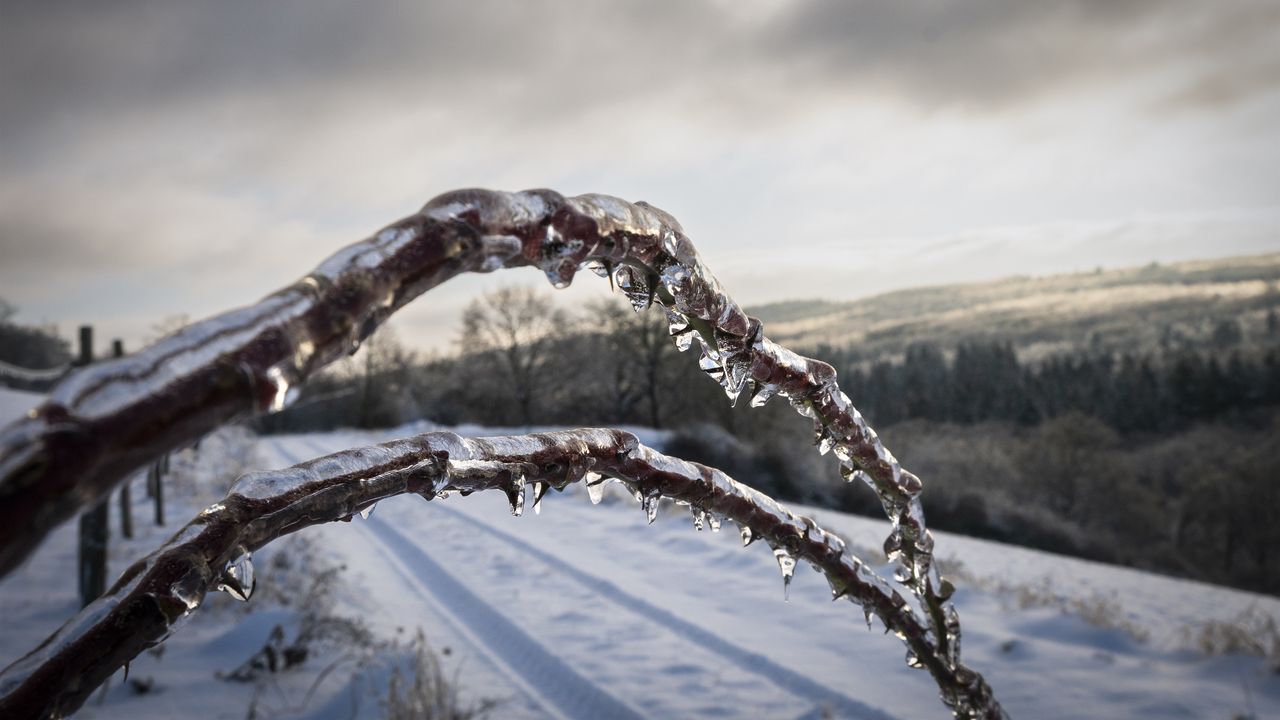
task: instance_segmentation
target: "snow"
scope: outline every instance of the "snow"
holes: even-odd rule
[[[404,639],[420,626],[463,687],[463,697],[500,699],[495,718],[671,717],[868,718],[947,718],[927,673],[907,668],[901,642],[865,625],[859,608],[831,600],[823,578],[798,566],[785,600],[777,563],[762,542],[743,549],[737,529],[695,531],[688,510],[663,502],[652,526],[639,505],[612,484],[596,506],[581,485],[546,496],[541,513],[514,518],[501,492],[431,501],[408,496],[382,502],[368,519],[314,528],[303,533],[326,562],[346,565],[333,612],[362,618],[383,639]],[[984,673],[1013,717],[1059,718],[1280,717],[1280,676],[1261,659],[1237,655],[1207,658],[1189,649],[1183,635],[1210,619],[1231,620],[1247,609],[1280,617],[1279,599],[937,532],[937,557],[963,566],[955,599],[964,627],[965,662]],[[258,692],[259,712],[269,717],[379,717],[378,699],[400,650],[349,659],[335,650],[258,687],[215,679],[259,650],[277,623],[293,634],[300,616],[270,598],[272,547],[254,556],[260,586],[248,604],[217,594],[163,645],[163,655],[144,654],[131,665],[130,678],[154,678],[155,690],[138,695],[117,679],[80,712],[83,717],[143,720],[187,714],[241,719]],[[75,522],[55,531],[30,561],[0,584],[0,664],[20,658],[76,610],[74,572]],[[278,467],[344,448],[434,428],[420,424],[390,433],[348,432],[260,438],[251,468]],[[188,517],[231,483],[215,442],[195,457],[191,476],[210,486],[193,502],[175,488],[168,493],[171,519]],[[134,488],[136,540],[112,539],[111,572],[158,543],[167,529],[153,526],[140,484]],[[880,547],[889,523],[809,507],[822,524],[860,547]],[[0,411],[12,418],[38,402],[37,396],[0,390]],[[505,434],[504,428],[453,428],[469,436]],[[662,446],[666,434],[640,430],[644,443]],[[1146,633],[1139,642],[1121,627]]]

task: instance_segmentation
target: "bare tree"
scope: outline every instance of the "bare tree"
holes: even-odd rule
[[[567,313],[555,306],[551,298],[528,287],[505,286],[472,301],[464,311],[462,332],[459,342],[463,354],[471,357],[475,361],[492,363],[499,377],[509,385],[510,397],[514,398],[522,426],[533,422],[536,405],[548,384],[550,347],[563,333],[569,322]]]
[[[362,347],[353,364],[359,384],[359,412],[358,425],[364,428],[397,425],[415,414],[412,370],[416,360],[414,353],[402,345],[391,325],[383,325]]]
[[[636,313],[613,300],[602,300],[587,307],[586,322],[600,328],[611,372],[606,380],[615,417],[627,417],[636,405],[643,404],[646,421],[651,427],[662,428],[661,392],[667,377],[668,360],[672,354],[668,333],[668,324],[662,316],[656,313]]]

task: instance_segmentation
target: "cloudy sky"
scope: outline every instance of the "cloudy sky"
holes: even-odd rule
[[[136,346],[159,320],[182,312],[196,318],[255,299],[301,276],[325,255],[416,209],[437,193],[463,186],[607,193],[656,204],[678,217],[731,293],[747,304],[802,297],[852,298],[904,286],[1280,250],[1280,1],[1121,1],[1030,3],[1020,0],[898,2],[783,0],[366,2],[315,0],[50,2],[0,0],[0,296],[20,306],[19,320],[57,323],[65,334],[82,321]],[[533,270],[455,280],[414,303],[397,322],[401,337],[421,347],[449,348],[467,299],[502,283],[544,283]],[[570,303],[608,290],[586,275],[564,296]]]

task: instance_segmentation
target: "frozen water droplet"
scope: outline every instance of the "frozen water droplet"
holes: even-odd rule
[[[692,347],[695,331],[691,329],[689,329],[672,336],[676,349],[680,352],[686,352]]]
[[[654,523],[657,517],[661,496],[656,493],[643,496],[641,502],[642,508],[645,513],[649,524]]]
[[[699,360],[699,368],[705,373],[713,379],[722,384],[724,383],[724,369],[720,361],[705,349]]]
[[[901,539],[899,531],[895,530],[891,535],[887,537],[883,545],[883,551],[888,561],[895,561],[901,554]]]
[[[667,313],[669,335],[672,339],[678,351],[685,352],[691,348],[697,332],[690,324],[687,317],[668,308]]]
[[[192,569],[170,587],[170,595],[185,606],[182,617],[189,615],[200,604],[202,579],[199,572]]]
[[[949,580],[943,579],[940,584],[937,593],[940,599],[944,600],[949,600],[954,594],[956,589],[954,584]]]
[[[707,521],[711,531],[714,533],[721,531],[721,519],[713,513],[709,512],[707,514]]]
[[[815,422],[815,443],[819,450],[820,455],[825,455],[831,452],[836,444],[835,439],[832,435],[829,428],[819,420]]]
[[[865,620],[868,630],[872,629],[873,610],[870,607],[864,606],[863,611]]]
[[[776,547],[774,550],[774,555],[782,575],[784,583],[784,599],[789,601],[789,585],[794,574],[794,570],[796,563],[795,559],[784,547]]]
[[[874,481],[866,472],[861,469],[851,465],[841,465],[841,476],[848,482],[852,482],[859,481],[873,488],[874,490]]]
[[[267,377],[273,387],[273,393],[267,405],[268,412],[278,412],[295,402],[299,394],[299,390],[292,380],[293,373],[280,365],[276,365],[267,370]]]
[[[923,489],[923,484],[921,480],[912,473],[902,471],[899,465],[895,459],[891,464],[891,471],[896,479],[901,490],[908,496],[913,498],[921,493]]]
[[[523,476],[514,476],[505,489],[508,499],[512,515],[518,517],[522,516],[524,508],[524,492],[525,480]]]
[[[912,580],[913,576],[912,570],[903,564],[899,564],[894,568],[893,575],[895,580],[900,583],[907,583]]]
[[[753,532],[749,526],[744,525],[740,527],[740,535],[743,547],[748,546],[757,539]]]
[[[598,473],[592,472],[588,472],[585,479],[585,483],[590,500],[593,505],[598,505],[603,499],[605,485],[608,479]]]
[[[375,508],[377,503],[374,503],[367,506],[360,510],[360,514],[362,518],[366,520],[370,517],[373,512]]]
[[[754,391],[750,400],[750,406],[754,408],[762,407],[773,397],[778,393],[778,386],[767,383],[758,383]]]
[[[677,255],[677,238],[675,234],[668,230],[663,233],[662,242],[662,247],[665,252],[674,259]]]
[[[913,669],[920,669],[926,666],[914,652],[909,650],[906,654],[906,664]]]
[[[536,515],[540,515],[540,509],[542,500],[547,490],[547,484],[539,481],[533,483],[533,490],[534,498],[533,509]]]
[[[654,289],[648,277],[647,271],[641,270],[629,265],[621,265],[614,271],[614,278],[618,287],[626,296],[635,311],[639,312],[646,309],[652,304]]]
[[[241,601],[247,601],[252,594],[256,582],[250,553],[241,548],[239,554],[228,563],[221,576],[217,586],[217,590],[226,592],[234,598]]]
[[[555,267],[547,269],[545,273],[551,285],[556,289],[565,289],[571,286],[572,280],[572,276],[567,276],[561,272],[559,264]]]
[[[832,600],[833,602],[847,595],[849,589],[847,585],[833,578],[828,576],[827,580],[832,593]],[[815,570],[822,572],[821,569],[815,566]]]

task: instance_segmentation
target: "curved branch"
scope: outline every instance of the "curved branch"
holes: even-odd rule
[[[210,589],[219,588],[246,599],[252,589],[250,554],[278,537],[312,525],[345,519],[387,497],[414,492],[430,500],[450,492],[503,491],[519,515],[527,485],[533,486],[535,496],[582,480],[595,497],[606,477],[622,481],[652,509],[660,496],[689,504],[697,517],[728,518],[743,526],[745,538],[765,538],[782,561],[785,579],[797,560],[809,561],[825,574],[836,597],[845,596],[876,616],[906,644],[914,666],[927,669],[941,690],[944,701],[964,716],[1001,717],[1000,709],[981,675],[946,658],[931,632],[904,597],[855,557],[840,538],[717,470],[663,455],[639,443],[635,436],[620,430],[582,430],[468,440],[449,432],[433,432],[380,445],[344,451],[281,470],[246,475],[237,482],[224,500],[207,508],[155,552],[131,566],[107,594],[84,609],[35,650],[0,673],[0,717],[57,717],[76,710],[100,683],[142,651],[164,639],[178,621],[197,609]]]
[[[611,278],[639,311],[656,301],[666,309],[671,334],[680,350],[700,345],[699,367],[721,384],[732,399],[747,391],[754,407],[779,394],[814,423],[815,441],[823,452],[835,451],[846,480],[862,480],[876,492],[894,528],[885,543],[886,555],[900,561],[899,577],[919,600],[942,655],[952,667],[959,667],[959,621],[949,598],[954,589],[938,576],[920,499],[921,480],[902,469],[837,384],[832,366],[794,353],[766,339],[758,320],[748,317],[722,289],[676,221],[658,208],[602,195],[566,197],[545,189],[516,193],[464,190],[438,196],[418,212],[331,256],[310,275],[254,305],[196,323],[130,357],[80,370],[56,387],[46,403],[0,433],[0,577],[16,567],[54,527],[156,455],[193,440],[234,416],[283,408],[295,386],[319,368],[350,351],[392,313],[417,296],[463,271],[486,272],[506,267],[539,266],[556,287],[566,287],[583,264]]]

